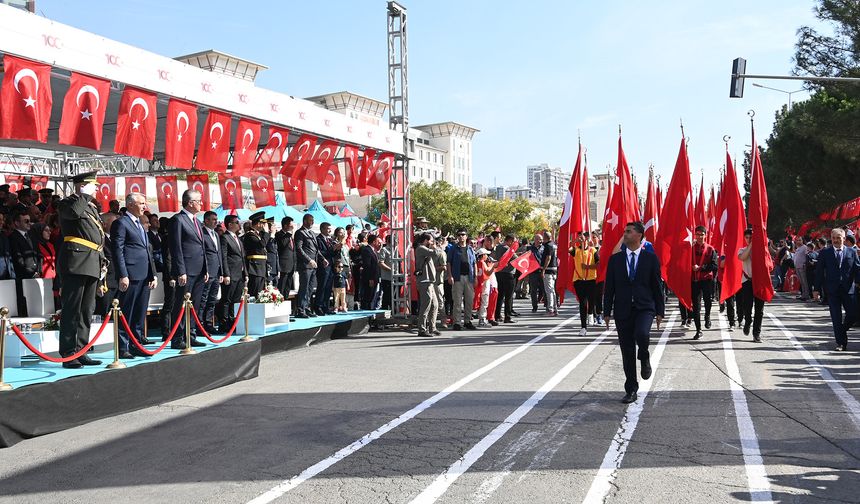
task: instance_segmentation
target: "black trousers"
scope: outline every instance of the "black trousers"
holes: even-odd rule
[[[598,282],[596,285],[596,315],[599,316],[603,313],[603,295],[605,282]]]
[[[377,285],[371,286],[369,282],[373,279],[367,279],[363,278],[362,283],[361,290],[362,294],[361,298],[360,307],[363,310],[369,310],[373,309],[373,301],[375,296],[376,290]]]
[[[446,281],[443,285],[444,301],[444,313],[448,316],[452,316],[453,310],[453,286]]]
[[[392,299],[392,281],[390,280],[380,279],[381,301],[381,309],[385,310],[387,309],[391,309]]]
[[[210,328],[214,327],[215,306],[216,306],[219,288],[220,285],[217,277],[211,278],[204,285],[201,300],[201,307],[202,307],[198,316],[205,328]]]
[[[97,278],[93,277],[66,273],[63,277],[63,284],[61,293],[62,305],[62,315],[60,319],[59,349],[60,355],[65,356],[71,355],[85,346],[89,343],[91,321],[95,307]]]
[[[495,320],[501,320],[502,306],[504,306],[504,320],[511,320],[512,306],[515,291],[516,283],[514,276],[510,273],[502,273],[500,272],[496,274],[498,286],[498,297],[495,309]]]
[[[316,286],[316,269],[305,269],[299,271],[298,306],[297,313],[302,314],[307,313],[310,309],[311,296]]]
[[[730,326],[734,326],[736,322],[735,296],[729,296],[725,301],[726,312],[727,316]],[[737,322],[740,323],[740,313],[737,313]]]
[[[147,309],[149,303],[150,291],[148,282],[142,279],[129,280],[129,288],[124,292],[119,292],[118,297],[121,310],[135,336],[139,341],[145,337],[144,330]],[[130,347],[130,343],[129,336],[122,325],[120,325],[119,333],[120,339],[120,351],[129,351]]]
[[[167,276],[163,275],[162,286],[163,284],[164,299],[160,316],[161,326],[162,342],[167,337],[175,321],[173,307],[176,295],[176,285],[170,286],[171,279]]]
[[[532,307],[533,310],[537,310],[538,304],[543,298],[544,288],[543,279],[538,272],[532,272],[528,277],[530,295]]]
[[[829,309],[830,314],[835,337],[837,344],[845,346],[848,342],[847,330],[852,327],[856,317],[856,294],[849,294],[846,292],[831,293],[828,299]]]
[[[759,336],[761,332],[761,328],[763,317],[763,313],[764,301],[754,296],[753,292],[752,279],[742,283],[742,287],[740,292],[741,298],[741,302],[740,311],[743,316],[744,324],[745,329],[749,328],[752,323],[753,336]]]
[[[625,376],[625,389],[627,393],[637,392],[639,387],[637,374],[636,359],[650,363],[650,354],[649,350],[650,340],[650,331],[655,316],[655,312],[634,310],[628,318],[615,320],[619,338]]]
[[[681,320],[681,325],[685,325],[687,322],[693,318],[691,309],[690,311],[679,301],[679,308]]]
[[[248,286],[249,296],[256,298],[259,293],[265,288],[266,277],[262,276],[256,276],[248,275]]]
[[[222,290],[221,297],[216,306],[216,315],[218,324],[224,324],[231,323],[235,316],[235,305],[241,301],[245,285],[245,281],[242,277],[237,281],[231,277],[231,281],[229,285],[223,285]]]
[[[284,295],[285,299],[289,294],[295,288],[294,275],[294,270],[292,271],[279,273],[277,284],[277,288]]]
[[[331,265],[323,267],[318,267],[316,275],[317,287],[313,305],[314,310],[318,312],[326,312],[330,311],[330,302],[332,295],[332,280],[333,282]]]
[[[587,328],[587,318],[589,314],[596,314],[597,285],[595,280],[578,280],[574,282],[574,289],[579,301],[579,307],[581,328]]]
[[[187,274],[186,286],[179,286],[177,282],[172,311],[174,317],[179,314],[184,302],[185,293],[190,293],[192,305],[197,312],[199,317],[201,306],[201,302],[204,286],[205,286],[204,279],[205,272],[202,271],[195,275]],[[185,345],[185,316],[183,316],[178,325],[176,334],[171,342],[172,347],[181,347]],[[190,321],[192,338],[196,338],[196,324],[191,316]],[[167,328],[168,335],[173,325]]]
[[[692,314],[697,331],[701,330],[701,309],[704,300],[705,321],[709,323],[711,313],[713,298],[714,284],[713,280],[692,281],[692,289],[693,305]]]
[[[23,290],[23,279],[16,277],[15,282],[16,293],[17,311],[17,317],[28,317],[27,301],[24,295]]]

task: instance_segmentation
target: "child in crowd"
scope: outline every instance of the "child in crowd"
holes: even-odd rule
[[[337,260],[334,263],[333,293],[334,295],[334,307],[336,312],[347,312],[346,295],[347,277],[347,273],[341,261]]]

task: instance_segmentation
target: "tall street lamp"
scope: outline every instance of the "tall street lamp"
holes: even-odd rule
[[[751,84],[755,87],[771,90],[783,93],[788,95],[788,110],[791,110],[792,102],[791,95],[799,92],[806,91],[806,89],[800,89],[793,91],[787,91],[780,89],[762,85],[757,83]]]

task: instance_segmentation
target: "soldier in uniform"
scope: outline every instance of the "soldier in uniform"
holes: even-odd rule
[[[246,255],[246,266],[248,277],[248,292],[251,297],[257,297],[258,293],[265,288],[267,276],[267,251],[262,238],[267,222],[264,212],[258,212],[250,216],[249,220],[252,226],[250,230],[243,235],[243,244]]]
[[[104,232],[93,195],[96,190],[96,171],[78,175],[72,178],[75,189],[75,193],[61,200],[58,206],[59,224],[63,238],[63,243],[59,252],[58,267],[62,280],[62,315],[60,321],[60,334],[59,351],[62,356],[68,356],[77,352],[89,342],[91,319],[95,308],[97,281],[107,272],[104,252]],[[98,365],[102,363],[84,355],[79,358],[63,364],[65,368],[79,368],[85,365]]]

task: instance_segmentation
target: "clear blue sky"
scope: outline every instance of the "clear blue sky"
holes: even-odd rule
[[[409,13],[410,122],[414,125],[451,120],[480,129],[473,142],[474,181],[489,184],[525,184],[525,165],[547,162],[571,171],[575,159],[578,128],[588,151],[591,174],[615,165],[618,123],[623,125],[625,151],[644,192],[649,162],[668,184],[680,141],[679,118],[684,118],[695,185],[704,169],[706,185],[718,180],[717,170],[724,164],[723,134],[731,135],[730,151],[740,159],[745,144],[751,143],[747,110],[756,109],[758,137],[763,141],[771,131],[774,112],[788,100],[785,94],[746,86],[744,100],[728,99],[731,60],[739,55],[748,59],[748,73],[789,74],[798,27],[815,23],[812,0],[611,2],[538,1],[534,2],[402,0]],[[164,55],[175,56],[213,48],[269,66],[258,78],[257,85],[301,97],[346,90],[387,101],[385,1],[195,1],[137,0],[70,2],[66,0],[37,0],[39,15]],[[799,82],[773,81],[761,83],[789,91],[802,88]],[[792,95],[795,101],[806,97],[805,92]]]

